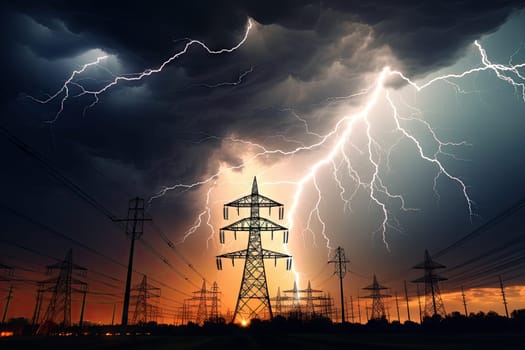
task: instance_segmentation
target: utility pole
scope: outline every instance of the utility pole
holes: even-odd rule
[[[415,285],[417,286],[417,294],[419,310],[419,314],[420,324],[422,323],[422,311],[420,295],[419,284]]]
[[[126,331],[128,323],[129,306],[132,274],[133,270],[133,261],[135,241],[141,237],[143,233],[144,221],[151,221],[151,219],[146,219],[144,216],[144,199],[137,197],[129,200],[128,214],[127,219],[115,220],[122,222],[126,222],[126,233],[128,237],[130,237],[131,242],[128,266],[125,290],[121,326],[122,324],[122,335],[126,335]]]
[[[341,311],[342,322],[343,324],[346,322],[345,317],[344,302],[343,279],[346,274],[346,263],[349,263],[345,256],[344,249],[339,246],[336,250],[333,260],[327,262],[335,264],[335,273],[339,276],[340,284]]]
[[[407,287],[407,284],[405,279],[404,282],[404,287],[406,303],[407,313],[408,321],[411,321],[410,313],[409,302]]]
[[[79,322],[79,328],[82,328],[83,324],[85,307],[86,302],[87,288],[82,291],[82,295],[83,293],[82,301],[81,310]]]
[[[466,317],[468,317],[467,305],[466,298],[464,291],[463,286],[461,286],[461,292],[462,298],[465,314]]]
[[[400,322],[400,314],[399,310],[398,295],[396,290],[395,292],[395,300],[396,304],[397,316],[398,322]]]
[[[354,309],[353,298],[351,294],[350,298],[351,308],[351,315],[352,323],[355,323],[355,318]]]
[[[4,310],[1,324],[5,324],[5,322],[7,315],[10,302],[11,298],[12,300],[13,289],[13,285],[10,285],[9,291],[7,296]]]
[[[361,316],[360,302],[360,298],[358,293],[357,299],[358,313],[359,324],[360,322],[360,325],[362,321]]]
[[[116,304],[114,304],[113,307],[112,317],[111,322],[112,327],[114,324],[115,314],[116,308]]]
[[[506,299],[505,290],[504,292],[504,287],[501,276],[500,274],[498,277],[499,278],[499,282],[502,296],[503,302],[505,309],[506,317],[509,318],[508,308],[507,304],[508,304]]]

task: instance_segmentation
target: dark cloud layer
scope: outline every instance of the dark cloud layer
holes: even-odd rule
[[[244,48],[230,55],[211,57],[196,49],[167,68],[164,75],[112,91],[88,115],[89,120],[78,122],[80,108],[91,101],[81,100],[72,103],[54,128],[55,135],[62,135],[90,155],[111,159],[148,172],[149,186],[157,187],[170,171],[175,179],[190,179],[203,172],[202,167],[186,167],[217,147],[218,143],[209,143],[195,152],[186,138],[172,137],[183,132],[224,136],[231,132],[255,137],[270,134],[274,130],[293,130],[295,120],[283,116],[279,110],[291,106],[298,107],[317,103],[330,96],[347,94],[358,86],[364,73],[377,71],[381,55],[392,52],[396,63],[409,74],[422,74],[453,62],[466,46],[481,35],[495,30],[516,9],[524,4],[520,1],[483,2],[475,1],[422,2],[418,1],[269,1],[193,1],[180,4],[157,1],[140,2],[94,1],[75,2],[69,1],[7,1],[2,7],[3,56],[0,63],[7,68],[7,78],[2,87],[4,118],[12,122],[22,103],[24,114],[37,113],[37,120],[25,117],[15,119],[34,125],[52,117],[53,109],[40,108],[18,98],[22,92],[42,96],[58,87],[79,62],[70,62],[59,68],[58,62],[70,60],[88,50],[97,48],[117,56],[124,72],[132,72],[156,65],[182,46],[181,38],[190,37],[202,40],[214,48],[227,47],[237,42],[244,32],[248,16],[267,27],[257,36],[250,37]],[[197,84],[232,80],[252,65],[255,71],[246,77],[241,88],[208,89]],[[329,77],[329,68],[338,62],[344,67],[339,78]],[[313,83],[323,87],[316,90],[309,88],[297,94],[303,83]],[[184,171],[167,170],[176,161]],[[373,38],[362,48],[367,37]],[[308,113],[313,108],[304,107]]]

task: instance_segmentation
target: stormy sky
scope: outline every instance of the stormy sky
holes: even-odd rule
[[[298,193],[298,184],[332,149],[343,132],[337,123],[343,118],[361,113],[372,97],[373,87],[385,65],[422,85],[440,75],[458,73],[483,65],[480,52],[473,42],[478,39],[492,63],[511,65],[525,62],[523,1],[375,1],[193,1],[175,5],[160,1],[4,1],[1,6],[1,125],[118,217],[126,217],[129,198],[138,196],[149,200],[167,186],[203,184],[177,188],[150,202],[147,213],[184,255],[175,255],[148,223],[143,239],[156,253],[139,243],[136,254],[137,269],[188,294],[201,284],[201,277],[187,266],[188,262],[208,280],[224,284],[224,309],[233,308],[241,272],[240,264],[215,272],[215,256],[246,244],[242,239],[221,248],[217,230],[223,225],[221,205],[248,193],[255,175],[261,192],[286,205],[287,215]],[[519,72],[509,73],[521,86],[514,87],[487,69],[460,79],[448,78],[419,92],[398,77],[385,82],[386,89],[370,111],[370,135],[366,124],[357,122],[338,154],[302,186],[293,218],[287,217],[283,224],[292,225],[289,248],[300,283],[335,292],[336,283],[326,262],[336,246],[344,247],[352,272],[345,283],[352,296],[370,282],[373,273],[397,291],[403,281],[418,277],[410,268],[422,260],[425,248],[437,253],[523,197],[525,106]],[[20,150],[2,133],[0,143],[2,157],[0,213],[3,225],[0,243],[0,263],[45,272],[44,266],[73,248],[76,262],[94,270],[104,270],[122,281],[125,270],[29,221],[37,221],[124,263],[130,246],[123,231],[51,175],[42,164]],[[451,267],[520,236],[519,213],[438,261]],[[120,81],[96,98],[82,91],[100,89],[118,76],[130,76],[159,66],[195,38],[213,50],[235,47],[245,35],[249,21],[253,24],[244,43],[231,52],[212,54],[195,44],[159,72],[135,81]],[[435,164],[422,159],[414,142],[393,129],[394,104],[404,128],[419,141],[425,155],[436,155],[438,145],[434,137],[446,143],[437,158],[455,180],[439,173]],[[295,277],[281,265],[268,264],[270,292],[291,287]],[[61,89],[73,72],[102,56],[107,58],[74,77],[61,113],[57,115],[65,90],[45,104],[39,103]],[[508,284],[521,285],[523,280],[495,263],[487,264],[499,273],[508,273]],[[371,195],[373,188],[388,214],[385,233],[381,232],[383,209]],[[40,281],[45,275],[21,269],[14,274]],[[110,311],[100,306],[100,314],[93,312],[91,317],[107,320]],[[166,295],[180,302],[188,296],[166,289]],[[470,285],[495,286],[495,279],[475,280]],[[372,186],[357,185],[374,179],[374,164],[381,179]],[[275,250],[285,251],[279,240],[265,243]],[[327,142],[309,149],[334,130],[338,131]],[[93,279],[93,290],[108,290],[105,286]],[[19,291],[30,301],[33,288]],[[520,258],[524,248],[519,245],[512,256]],[[13,302],[24,316],[31,312]],[[461,282],[454,280],[449,289],[455,291]],[[201,219],[202,225],[193,231],[187,231]],[[175,267],[177,273],[163,262],[162,257]],[[369,149],[374,162],[367,161]],[[354,168],[347,168],[346,156]],[[369,136],[375,141],[368,149]]]

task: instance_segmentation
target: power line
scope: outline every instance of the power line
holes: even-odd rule
[[[488,221],[450,245],[434,254],[436,258],[448,253],[452,250],[457,248],[486,231],[495,226],[516,213],[525,206],[525,198],[522,198],[506,209]]]
[[[201,274],[187,258],[181,253],[176,249],[175,245],[163,231],[154,221],[149,222],[156,233],[157,232],[164,241],[168,246],[174,253],[176,255],[194,272],[202,279],[206,281],[207,281],[203,274]]]
[[[75,194],[87,203],[115,223],[117,217],[111,213],[108,209],[86,192],[78,185],[69,178],[64,175],[47,159],[17,137],[6,128],[4,126],[0,126],[0,131],[7,139],[9,141],[25,154],[36,161],[54,178],[71,190]]]
[[[28,156],[35,160],[57,180],[67,187],[75,194],[105,216],[112,222],[122,229],[124,229],[124,227],[119,221],[117,216],[86,192],[78,185],[69,178],[64,175],[47,159],[17,137],[6,128],[4,126],[0,126],[0,130],[5,137],[14,145]],[[169,246],[176,252],[173,242],[172,243],[157,225],[153,226]],[[187,265],[201,277],[204,278],[185,257],[180,254],[179,255]],[[175,270],[175,268],[163,257],[157,254],[166,265]],[[64,235],[64,238],[71,240],[73,239]]]

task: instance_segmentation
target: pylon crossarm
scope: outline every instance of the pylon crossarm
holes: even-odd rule
[[[217,256],[217,258],[221,258],[240,259],[245,259],[247,255],[247,250],[245,249],[237,251],[228,253],[227,253],[220,255]]]
[[[263,249],[263,258],[266,259],[272,259],[270,258],[276,259],[287,258],[291,258],[291,256],[286,254],[281,253],[265,249]]]
[[[229,203],[228,203],[223,206],[234,207],[238,208],[251,207],[254,203],[260,207],[282,207],[282,204],[271,199],[265,196],[259,194],[255,195],[250,194],[250,195],[245,196]]]
[[[253,230],[253,218],[245,218],[224,227],[220,230],[235,231],[248,231]],[[257,227],[259,231],[283,231],[288,229],[284,227],[265,218],[261,217],[257,219],[258,223]]]

